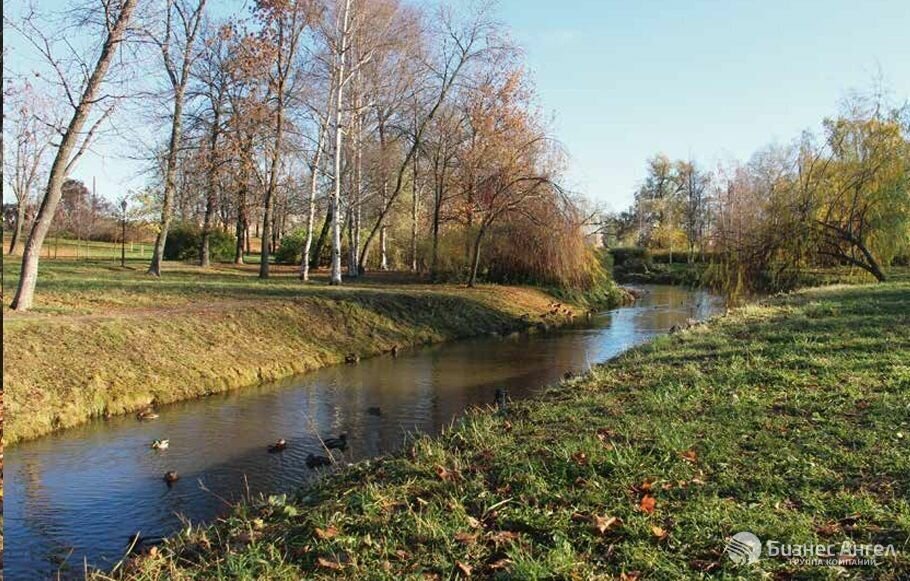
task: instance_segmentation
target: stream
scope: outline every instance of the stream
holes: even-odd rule
[[[161,407],[158,420],[141,422],[131,415],[95,422],[8,448],[5,455],[4,574],[10,580],[82,575],[84,564],[108,569],[122,558],[134,533],[150,539],[172,534],[182,527],[182,518],[195,523],[210,521],[229,510],[228,502],[240,500],[248,494],[291,492],[318,473],[306,466],[306,455],[322,451],[316,433],[324,439],[346,433],[349,445],[343,459],[350,462],[396,451],[410,432],[438,433],[471,406],[493,404],[496,388],[505,388],[511,399],[529,398],[568,373],[582,372],[691,318],[704,319],[722,308],[722,301],[705,291],[666,286],[643,286],[647,292],[635,305],[601,313],[584,323],[540,334],[481,338],[404,350],[395,358],[389,355],[363,360],[359,364],[331,367],[283,381]],[[266,453],[267,444],[284,437],[289,445],[282,453]],[[168,450],[154,451],[149,445],[157,438],[170,439]],[[162,480],[167,470],[176,470],[181,478],[170,486]]]

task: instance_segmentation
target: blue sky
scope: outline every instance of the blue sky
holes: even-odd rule
[[[672,157],[691,157],[710,167],[727,158],[745,159],[766,143],[791,141],[804,129],[816,128],[824,116],[833,114],[849,90],[871,88],[880,71],[896,99],[910,98],[910,0],[873,1],[743,0],[709,1],[603,1],[583,0],[547,1],[503,0],[499,11],[524,49],[544,108],[555,115],[555,133],[571,153],[570,185],[617,210],[629,204],[647,157],[660,151]]]
[[[694,158],[709,168],[728,158],[745,159],[764,144],[789,142],[805,129],[815,129],[824,116],[832,114],[850,90],[870,88],[880,73],[895,100],[910,98],[910,0],[841,0],[691,1],[500,0],[498,14],[525,52],[528,67],[537,83],[540,104],[554,119],[554,135],[565,144],[571,157],[567,185],[608,208],[620,209],[629,204],[648,157],[659,151],[675,158]],[[124,158],[122,145],[101,143],[80,164],[73,176],[88,182],[96,176],[99,192],[115,200],[124,189],[142,186],[138,167]],[[20,43],[10,36],[12,65]]]

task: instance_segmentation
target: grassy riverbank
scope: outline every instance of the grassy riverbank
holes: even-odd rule
[[[245,386],[343,362],[348,355],[367,356],[416,345],[494,332],[506,333],[545,321],[551,325],[567,321],[567,316],[545,316],[553,297],[532,288],[486,286],[470,289],[454,285],[428,285],[406,277],[375,274],[362,281],[339,288],[328,286],[323,276],[306,285],[296,279],[294,268],[275,267],[272,279],[258,281],[254,267],[219,266],[208,270],[172,263],[160,281],[144,275],[144,262],[135,261],[127,271],[110,262],[60,261],[43,262],[34,312],[23,315],[4,311],[3,381],[6,410],[4,437],[7,444],[81,423],[94,416],[132,412],[152,402],[161,404]],[[4,307],[8,304],[17,279],[18,263],[6,261]]]
[[[475,412],[438,439],[419,438],[403,454],[347,468],[291,501],[278,498],[238,508],[233,516],[210,527],[193,529],[116,573],[138,578],[301,578],[341,576],[363,578],[498,576],[517,578],[589,578],[599,575],[670,579],[708,575],[834,578],[842,573],[837,568],[795,565],[767,555],[751,567],[737,568],[722,554],[725,538],[741,530],[784,543],[841,544],[844,540],[895,545],[896,556],[881,557],[879,566],[852,569],[853,576],[899,579],[910,575],[910,329],[910,282],[868,286],[813,289],[743,308],[708,325],[661,338],[595,370],[590,376],[564,383],[539,400],[514,404],[507,413]]]

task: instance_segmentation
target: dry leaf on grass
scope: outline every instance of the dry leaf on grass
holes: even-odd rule
[[[464,532],[459,532],[454,535],[454,540],[460,543],[466,544],[470,544],[476,541],[478,535]]]
[[[317,557],[317,565],[320,567],[333,570],[340,570],[343,568],[342,565],[335,561],[321,557]]]
[[[659,526],[653,525],[655,526],[651,526],[651,531],[654,536],[659,540],[663,540],[669,535],[664,529]]]
[[[487,539],[497,545],[515,541],[519,538],[519,534],[517,532],[509,531],[496,531],[488,534]]]
[[[645,495],[641,500],[639,506],[640,509],[647,514],[653,513],[656,507],[656,500],[653,496],[649,495]]]
[[[458,570],[462,575],[466,577],[470,577],[472,573],[472,567],[460,561],[456,561],[456,566]]]
[[[316,527],[315,530],[315,536],[320,539],[323,540],[334,538],[338,534],[338,530],[334,527],[330,526],[325,529],[323,529]]]
[[[436,466],[435,471],[440,480],[445,481],[452,481],[456,480],[458,476],[456,471],[450,470],[442,466]]]
[[[502,570],[507,569],[512,562],[509,558],[501,558],[494,561],[488,565],[489,569],[493,571]]]
[[[592,517],[592,525],[597,532],[602,535],[611,529],[618,526],[623,522],[618,517],[608,516],[610,517],[596,515]]]

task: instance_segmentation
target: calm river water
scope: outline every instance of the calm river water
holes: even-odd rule
[[[646,295],[633,306],[601,313],[584,326],[510,338],[483,338],[404,351],[396,358],[385,356],[365,360],[357,365],[328,368],[281,382],[162,407],[158,421],[140,422],[131,416],[102,420],[10,448],[6,451],[4,521],[5,544],[4,573],[7,580],[81,575],[83,563],[108,568],[122,557],[133,534],[154,538],[173,533],[181,527],[181,516],[195,522],[210,520],[227,511],[226,501],[241,499],[248,487],[253,494],[292,491],[315,474],[304,464],[307,454],[321,451],[315,433],[325,438],[346,432],[350,446],[344,456],[351,461],[396,451],[410,431],[437,433],[470,406],[492,404],[496,388],[505,387],[511,399],[530,397],[569,372],[583,371],[690,318],[703,319],[722,307],[721,301],[703,291],[665,286],[648,286]],[[267,454],[267,444],[283,437],[290,443],[282,454]],[[167,470],[177,470],[182,478],[169,488],[161,478]],[[149,448],[156,438],[170,439],[169,450],[157,452]]]

